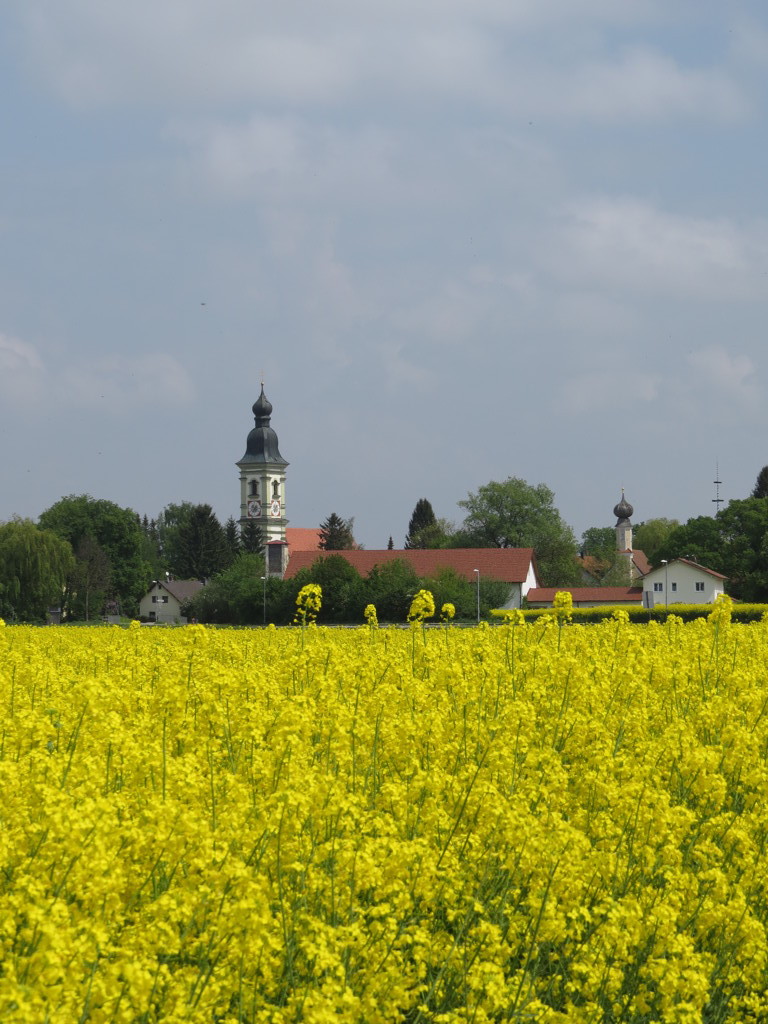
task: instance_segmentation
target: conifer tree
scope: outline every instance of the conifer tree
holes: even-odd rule
[[[750,497],[757,498],[768,498],[768,465],[763,467],[758,475],[755,486]]]
[[[353,519],[344,520],[334,512],[320,525],[320,536],[319,547],[324,550],[349,550],[355,547],[353,532]]]
[[[436,524],[436,516],[429,500],[421,497],[417,502],[410,520],[407,535],[405,539],[405,548],[423,548],[428,546],[420,536],[421,531]]]
[[[249,554],[263,555],[264,551],[264,544],[261,530],[257,523],[252,520],[248,520],[240,527],[240,542],[243,551]]]

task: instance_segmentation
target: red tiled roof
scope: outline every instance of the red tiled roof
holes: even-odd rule
[[[362,576],[367,576],[375,566],[398,559],[408,562],[420,577],[430,576],[444,568],[451,568],[468,581],[475,581],[475,569],[479,570],[481,579],[492,579],[512,583],[525,583],[533,557],[533,548],[478,548],[458,549],[402,549],[326,551],[291,551],[285,578],[292,578],[301,569],[310,567],[319,556],[342,555]]]
[[[728,577],[715,571],[683,557],[679,557],[669,562],[668,568],[677,563],[682,563],[696,569],[713,576],[718,579],[727,580]],[[659,571],[665,567],[662,565],[648,571]]]
[[[320,537],[320,532],[319,528],[309,528],[287,527],[285,531],[287,543],[290,551],[315,551],[319,549]]]
[[[640,575],[645,575],[651,571],[652,567],[647,557],[643,551],[638,549],[632,549],[632,560]]]
[[[629,603],[642,603],[643,587],[573,587],[563,586],[561,587],[533,588],[528,591],[527,597],[529,604],[539,603],[544,604],[552,604],[556,593],[565,591],[571,594],[574,604],[588,601],[608,604]]]

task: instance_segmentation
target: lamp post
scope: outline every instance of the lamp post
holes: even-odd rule
[[[475,573],[476,581],[476,612],[477,622],[479,625],[480,619],[480,570],[476,568],[472,571]]]
[[[266,575],[260,577],[263,584],[263,625],[266,626],[266,583],[267,579]]]
[[[665,567],[665,581],[664,585],[665,597],[665,607],[668,607],[668,560],[662,558],[661,562]]]

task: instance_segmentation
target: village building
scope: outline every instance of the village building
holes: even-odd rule
[[[140,620],[158,623],[168,623],[185,624],[187,620],[182,613],[182,606],[196,594],[204,585],[200,580],[160,580],[154,581],[150,589],[141,599],[139,605]]]
[[[534,552],[532,548],[457,548],[453,549],[422,549],[342,550],[334,551],[312,550],[291,552],[285,576],[292,579],[301,569],[310,567],[317,559],[330,556],[341,556],[365,578],[374,568],[399,559],[409,564],[420,578],[432,576],[444,569],[451,569],[472,585],[487,579],[509,584],[508,598],[501,607],[508,609],[520,608],[530,590],[538,586],[538,580]]]
[[[726,577],[691,560],[683,558],[678,558],[663,564],[645,575],[642,580],[643,605],[650,608],[660,605],[687,604],[705,604],[712,603],[725,592]]]

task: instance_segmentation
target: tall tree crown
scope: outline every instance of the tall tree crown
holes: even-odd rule
[[[346,550],[353,549],[355,545],[353,533],[353,519],[344,520],[334,512],[329,515],[325,521],[320,524],[320,536],[319,547],[324,550]]]
[[[410,520],[404,545],[406,549],[424,547],[428,546],[419,536],[422,531],[436,523],[436,516],[429,500],[421,497],[417,502]]]

